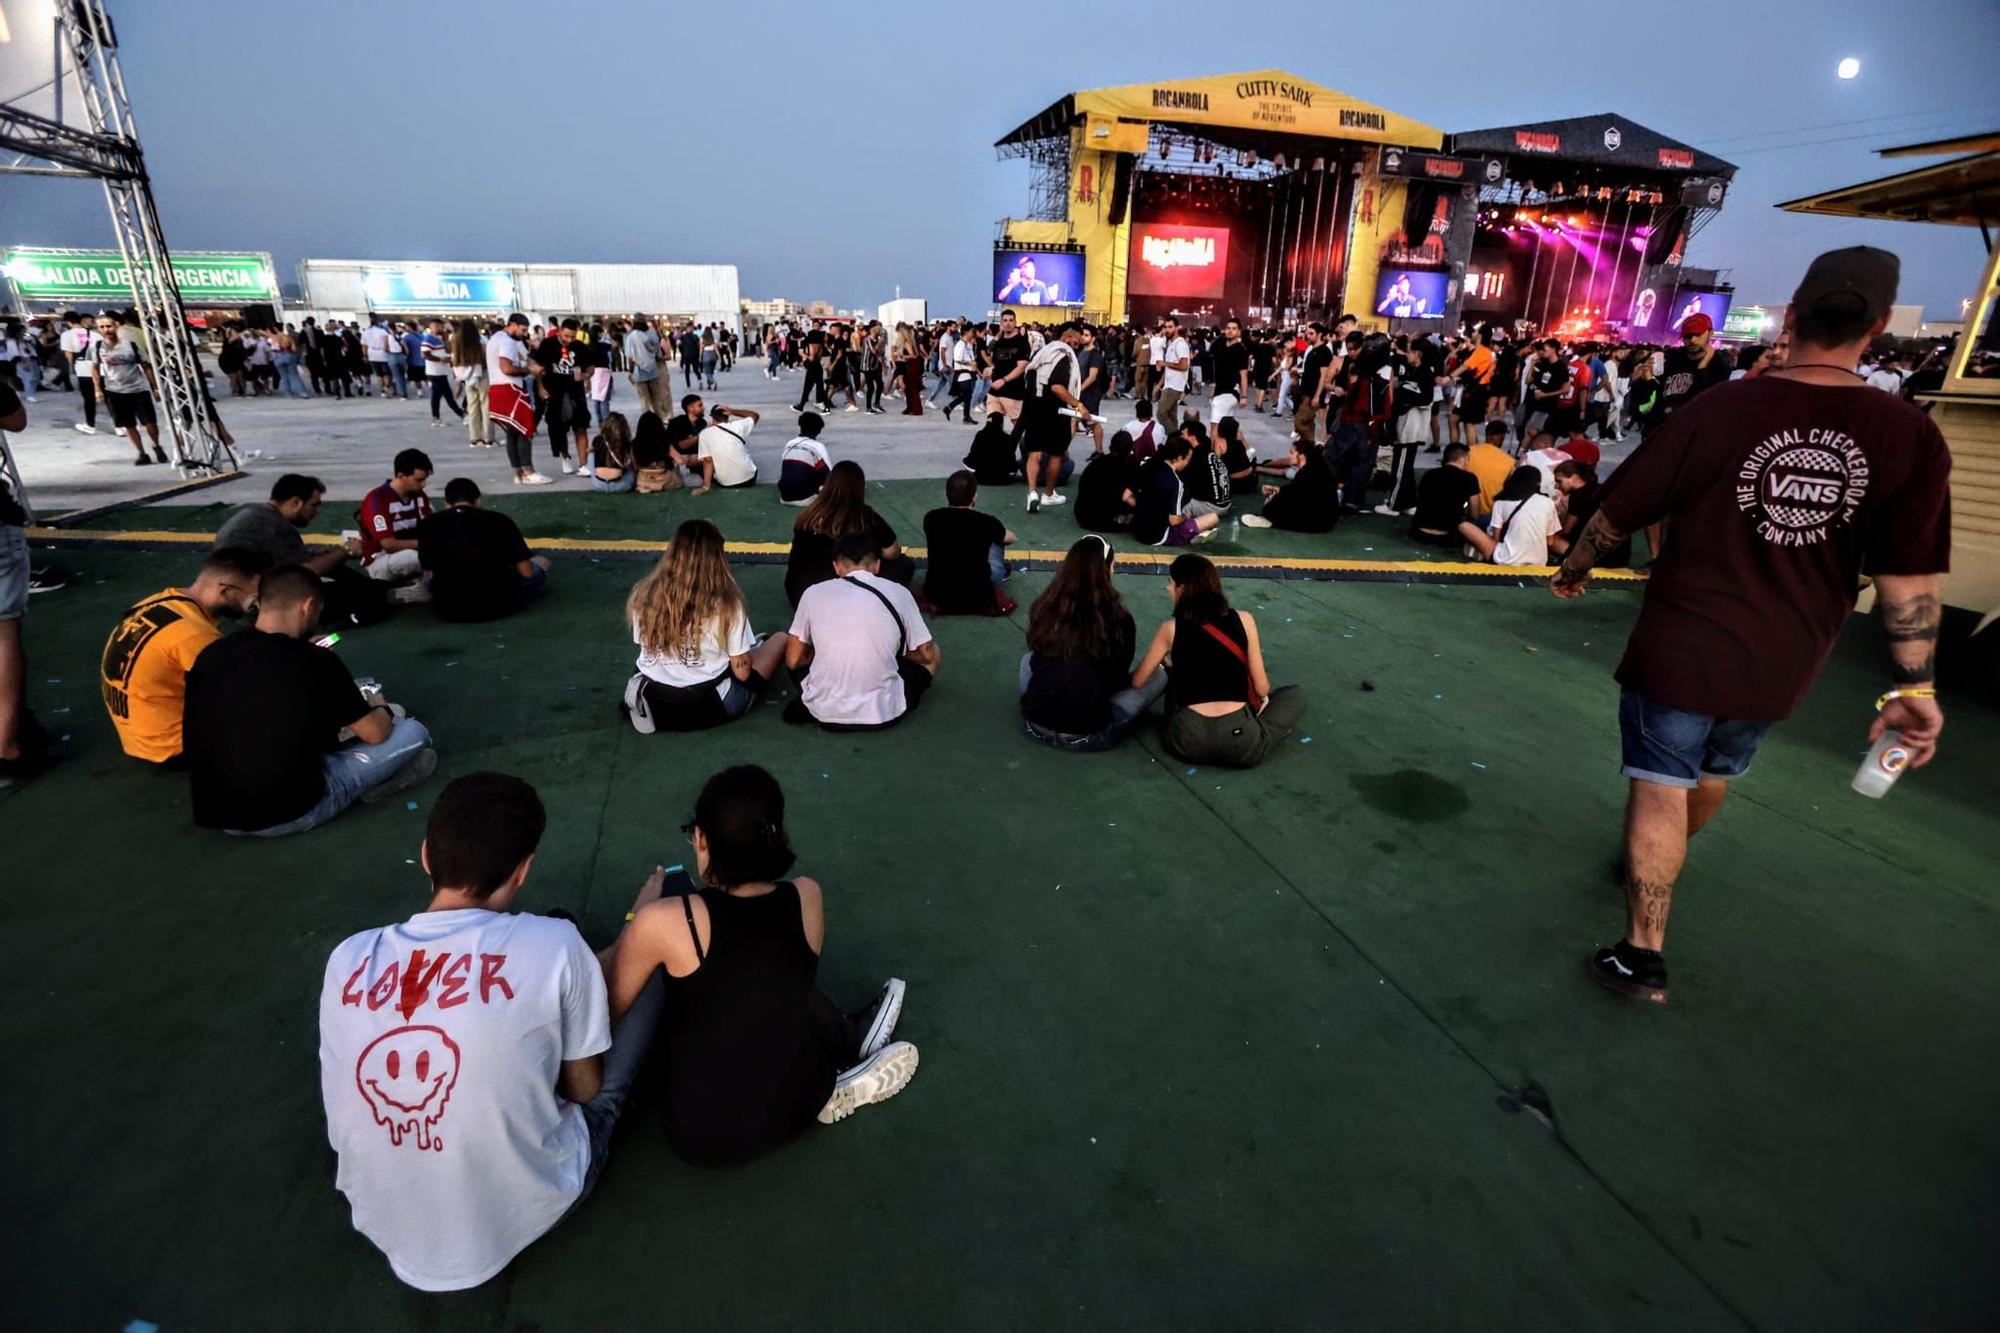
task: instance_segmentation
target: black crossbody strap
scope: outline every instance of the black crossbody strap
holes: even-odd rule
[[[878,589],[850,575],[842,577],[842,581],[863,589],[880,601],[896,623],[899,635],[898,658],[904,656],[908,650],[906,627],[902,618],[888,598]]]

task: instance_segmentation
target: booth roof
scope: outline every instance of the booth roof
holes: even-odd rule
[[[1648,171],[1679,170],[1685,173],[1733,178],[1736,165],[1608,111],[1589,116],[1460,132],[1450,136],[1452,152],[1461,153],[1499,153],[1521,162],[1544,158],[1555,163],[1565,161],[1627,167]],[[1548,152],[1524,152],[1520,135],[1550,136],[1558,146]],[[1692,167],[1670,168],[1661,160],[1661,150],[1691,154]]]
[[[2000,197],[2000,132],[1879,150],[1882,157],[1924,156],[1972,150],[1971,155],[1779,204],[1785,211],[1847,217],[1929,222],[1939,224],[1988,227],[2000,218],[2000,210],[1993,202]]]

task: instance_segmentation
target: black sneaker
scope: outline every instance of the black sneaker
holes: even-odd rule
[[[1587,970],[1600,985],[1616,993],[1658,1004],[1666,1004],[1668,997],[1668,975],[1660,952],[1639,949],[1622,940],[1615,947],[1597,949],[1587,961]]]

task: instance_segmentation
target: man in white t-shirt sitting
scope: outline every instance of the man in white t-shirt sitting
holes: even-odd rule
[[[760,413],[748,408],[718,406],[706,415],[709,423],[700,431],[696,441],[697,453],[690,470],[699,470],[701,485],[690,493],[701,496],[714,487],[734,488],[752,485],[756,481],[757,469],[747,450],[747,438],[760,418]]]
[[[476,1286],[493,1277],[588,1195],[605,1163],[612,1131],[664,1005],[665,987],[657,975],[612,1033],[602,965],[569,920],[512,912],[547,821],[533,787],[507,774],[481,773],[454,779],[432,807],[421,855],[435,886],[428,906],[407,921],[353,935],[334,949],[325,971],[319,1008],[321,1085],[330,1143],[338,1157],[337,1187],[349,1198],[354,1226],[382,1251],[399,1280],[423,1291],[453,1291]],[[661,872],[640,891],[642,901],[657,895]]]
[[[798,603],[785,662],[800,681],[800,698],[785,710],[786,721],[814,721],[835,730],[873,730],[890,726],[917,707],[938,672],[941,656],[909,589],[879,577],[881,553],[874,537],[864,532],[840,539],[834,557],[835,578],[808,587]]]

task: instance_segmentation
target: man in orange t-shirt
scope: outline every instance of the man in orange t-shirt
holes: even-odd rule
[[[215,618],[242,618],[257,595],[260,577],[270,562],[263,556],[243,548],[222,548],[212,553],[188,588],[170,588],[140,601],[126,612],[108,639],[101,660],[101,690],[106,707],[125,753],[156,765],[178,760],[182,747],[182,717],[186,675],[201,651],[222,637]]]

